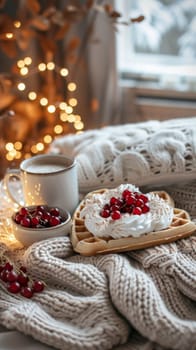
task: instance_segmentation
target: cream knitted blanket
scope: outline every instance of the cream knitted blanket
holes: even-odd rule
[[[152,121],[114,126],[107,127],[100,129],[86,131],[82,134],[60,137],[54,141],[49,151],[65,154],[76,158],[78,165],[78,173],[80,192],[84,193],[96,189],[106,187],[108,188],[115,187],[122,183],[133,183],[139,187],[149,185],[163,185],[176,183],[176,178],[180,181],[189,181],[196,178],[196,117],[186,118],[163,121]]]
[[[112,254],[96,257],[84,257],[74,254],[69,237],[55,238],[37,243],[25,250],[18,246],[11,236],[9,242],[5,243],[8,238],[6,231],[9,226],[7,219],[10,204],[6,202],[5,196],[1,192],[0,229],[0,254],[8,257],[17,264],[22,263],[32,275],[45,281],[48,285],[42,293],[37,293],[31,300],[9,294],[0,281],[0,323],[10,329],[16,329],[35,338],[40,341],[61,350],[107,350],[111,349],[120,350],[161,350],[165,349],[188,350],[196,350],[196,236],[170,244],[125,254]],[[177,198],[183,209],[183,197],[189,202],[189,206],[194,213],[196,198],[196,182],[189,186],[189,191],[177,189]],[[175,200],[175,188],[172,188],[174,198]]]

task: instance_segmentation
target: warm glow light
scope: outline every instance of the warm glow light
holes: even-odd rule
[[[18,141],[17,140],[14,144],[15,149],[19,151],[20,150],[22,149],[22,142]]]
[[[27,75],[29,70],[28,69],[27,67],[23,67],[22,69],[21,67],[20,74],[23,75]]]
[[[36,145],[33,145],[31,148],[31,152],[36,154],[38,151]]]
[[[73,107],[75,107],[77,104],[78,103],[76,98],[70,98],[69,100],[69,104]]]
[[[54,113],[56,111],[56,107],[53,105],[49,105],[47,108],[48,112],[50,113]]]
[[[20,28],[21,26],[21,22],[19,21],[15,21],[14,24],[15,28]]]
[[[71,106],[67,106],[66,109],[65,109],[67,114],[71,114],[73,112],[73,108]]]
[[[13,159],[13,157],[9,154],[11,153],[7,153],[6,155],[6,159],[9,161],[12,161]]]
[[[75,115],[71,114],[70,114],[67,119],[68,121],[68,122],[72,123],[75,122]]]
[[[40,142],[36,144],[36,149],[39,151],[43,151],[44,149],[44,144]]]
[[[75,83],[71,82],[70,82],[67,87],[69,91],[75,91],[77,87]]]
[[[28,56],[24,58],[24,61],[26,65],[31,65],[32,61],[32,58]]]
[[[24,61],[23,60],[19,60],[18,62],[17,60],[17,65],[19,68],[23,68],[25,65]]]
[[[31,153],[25,153],[24,158],[26,159],[31,158]]]
[[[78,130],[82,130],[84,127],[84,123],[81,121],[77,121],[79,122],[75,122],[74,125],[75,129]]]
[[[50,70],[54,70],[55,66],[54,62],[48,62],[47,65],[47,69]]]
[[[6,33],[6,38],[10,39],[13,38],[13,33]]]
[[[64,68],[63,67],[60,71],[60,75],[64,77],[68,75],[69,71],[68,73],[68,69]]]
[[[59,104],[59,108],[62,110],[65,110],[67,106],[67,103],[66,102],[62,102]]]
[[[45,63],[41,63],[38,65],[38,69],[41,71],[45,71],[46,69],[46,64]]]
[[[75,120],[76,122],[81,121],[81,116],[79,115],[75,115]]]
[[[46,144],[48,144],[52,142],[52,136],[50,135],[45,135],[43,139]]]
[[[61,113],[60,116],[60,120],[64,122],[68,120],[68,118],[67,120],[68,116],[67,113],[63,112],[65,113]]]
[[[9,142],[5,145],[5,149],[8,151],[10,151],[14,149],[14,147],[13,143]]]
[[[61,134],[63,131],[63,127],[60,125],[55,125],[54,130],[55,133],[57,134]]]
[[[12,158],[15,158],[17,151],[14,149],[12,149],[9,153]]]
[[[38,152],[37,145],[33,145],[31,148],[31,152],[33,153],[37,153]]]
[[[22,156],[22,155],[20,151],[17,151],[15,157],[16,159],[20,159]]]
[[[18,90],[23,91],[25,90],[26,86],[24,83],[19,83],[17,86]]]
[[[29,92],[28,96],[31,101],[32,99],[32,101],[36,99],[37,97],[37,96],[36,92],[32,91],[30,92]]]
[[[44,97],[40,99],[40,105],[42,106],[46,106],[48,103],[48,99]]]

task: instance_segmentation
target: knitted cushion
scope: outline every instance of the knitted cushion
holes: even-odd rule
[[[132,183],[139,186],[150,185],[162,185],[171,184],[182,181],[186,182],[196,178],[196,117],[191,118],[177,119],[160,122],[161,121],[147,121],[147,122],[106,127],[98,130],[88,130],[81,134],[71,135],[60,137],[53,142],[49,151],[65,154],[76,158],[78,165],[78,172],[80,192],[84,193],[96,189],[104,187],[110,188],[115,187],[122,183]]]

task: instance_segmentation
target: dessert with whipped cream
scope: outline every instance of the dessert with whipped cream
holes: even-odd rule
[[[122,237],[137,237],[150,232],[154,232],[166,229],[170,226],[173,218],[173,208],[170,204],[155,193],[151,193],[143,194],[139,189],[139,188],[131,184],[123,184],[114,189],[110,189],[106,190],[102,193],[96,192],[86,198],[85,205],[80,214],[81,218],[84,218],[85,227],[95,236],[100,237],[111,237],[115,239]]]

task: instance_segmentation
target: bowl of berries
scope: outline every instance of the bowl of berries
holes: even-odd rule
[[[27,206],[21,207],[18,211],[13,214],[11,218],[13,231],[16,239],[21,242],[24,246],[28,246],[38,241],[54,237],[58,237],[66,235],[70,233],[72,220],[70,214],[67,210],[56,207],[50,207],[46,205],[37,205],[33,206]]]

